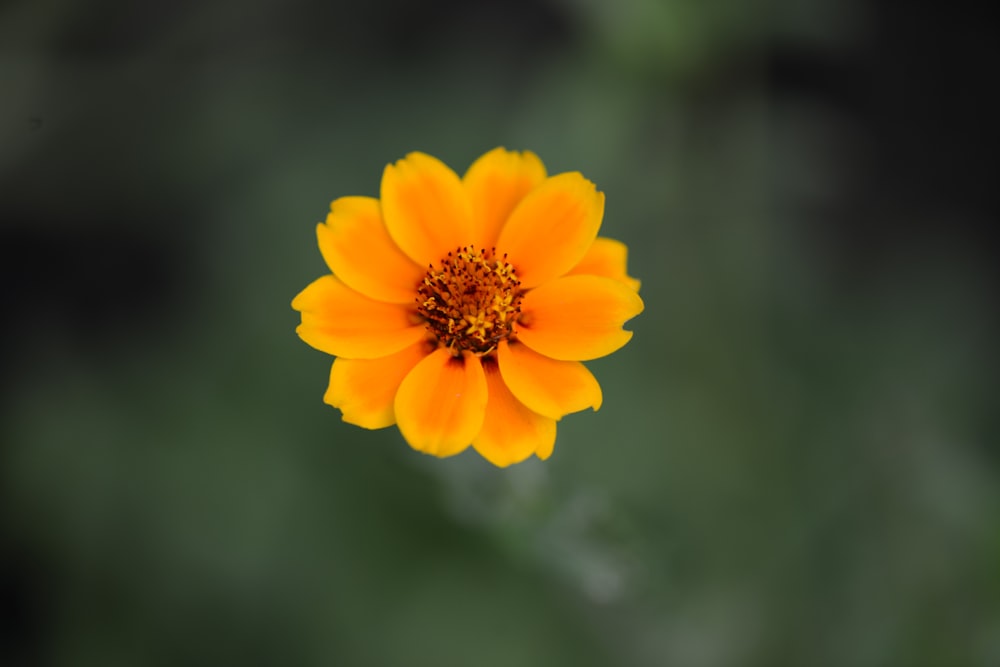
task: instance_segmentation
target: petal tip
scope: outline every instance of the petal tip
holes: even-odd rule
[[[542,461],[545,461],[549,459],[554,451],[555,440],[553,437],[553,440],[539,447],[534,453],[537,458]]]
[[[598,385],[597,398],[591,406],[592,410],[596,412],[600,410],[603,404],[603,392]]]

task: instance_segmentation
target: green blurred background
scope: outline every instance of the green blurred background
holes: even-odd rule
[[[0,6],[0,361],[0,583],[3,665],[728,666],[1000,665],[1000,516],[996,272],[988,242],[997,216],[994,42],[985,8],[829,0],[567,0],[464,3],[184,0],[171,4],[16,0]],[[393,428],[372,433],[349,426],[321,402],[331,359],[298,341],[290,298],[324,271],[313,228],[338,195],[377,195],[382,166],[412,150],[429,151],[459,171],[495,145],[537,151],[551,172],[580,170],[608,194],[604,233],[627,242],[646,306],[624,351],[591,365],[606,391],[604,408],[564,419],[553,459],[497,471],[472,452],[444,461],[413,453]]]

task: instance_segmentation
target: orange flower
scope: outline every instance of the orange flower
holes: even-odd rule
[[[534,454],[544,460],[553,452],[557,421],[566,414],[602,405],[600,384],[581,362],[604,356],[622,347],[633,335],[621,326],[644,309],[636,280],[626,274],[626,247],[620,242],[597,236],[603,216],[604,196],[577,171],[548,177],[540,160],[531,152],[517,153],[498,148],[480,157],[461,178],[439,160],[418,152],[384,168],[380,198],[346,197],[334,201],[326,221],[317,226],[319,248],[332,273],[311,283],[291,302],[303,319],[296,332],[308,344],[335,357],[324,401],[342,411],[344,421],[374,430],[396,424],[411,448],[440,457],[455,455],[471,445],[497,467],[517,463]]]

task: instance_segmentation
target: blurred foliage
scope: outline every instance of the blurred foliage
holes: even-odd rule
[[[994,295],[990,262],[972,231],[982,215],[979,164],[954,162],[930,189],[891,141],[899,107],[919,112],[877,77],[868,89],[841,72],[862,76],[878,23],[866,7],[832,0],[732,2],[554,0],[550,3],[236,3],[228,0],[149,7],[104,0],[85,6],[52,0],[0,7],[0,175],[5,312],[0,477],[0,561],[5,613],[0,661],[6,665],[274,664],[413,665],[992,665],[1000,663],[1000,515]],[[552,173],[579,169],[608,194],[604,234],[626,241],[646,304],[628,348],[591,365],[606,391],[603,410],[564,419],[553,459],[496,471],[472,453],[440,462],[411,452],[393,429],[370,433],[344,424],[321,400],[330,359],[297,341],[289,301],[324,268],[312,234],[330,199],[349,194],[375,195],[383,164],[419,148],[460,169],[494,145],[535,150]]]

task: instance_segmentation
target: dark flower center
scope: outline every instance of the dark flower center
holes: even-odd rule
[[[438,340],[440,344],[451,349],[456,354],[466,350],[482,355],[492,352],[500,341],[509,337],[520,309],[521,294],[517,277],[512,265],[506,261],[506,254],[497,258],[494,250],[477,252],[471,245],[449,253],[437,266],[430,267],[418,289],[418,311],[426,322],[428,329]]]

